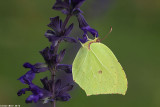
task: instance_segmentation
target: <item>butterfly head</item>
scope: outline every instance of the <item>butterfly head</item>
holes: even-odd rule
[[[98,38],[93,39],[93,40],[88,38],[88,41],[85,43],[81,43],[82,47],[84,47],[90,50],[90,45],[93,43],[99,43],[100,41],[100,39]]]

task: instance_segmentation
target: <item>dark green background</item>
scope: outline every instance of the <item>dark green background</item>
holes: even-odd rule
[[[99,31],[100,37],[101,38],[105,36],[109,30],[109,26],[113,26],[113,32],[102,43],[106,44],[116,55],[126,72],[129,84],[127,93],[125,96],[117,95],[103,95],[87,97],[82,89],[77,86],[74,91],[71,92],[72,98],[69,102],[58,102],[57,107],[160,107],[160,44],[160,0],[91,0],[87,0],[81,8],[84,12],[84,15],[91,26]],[[21,84],[17,79],[27,71],[21,66],[25,62],[30,62],[33,64],[37,62],[43,62],[42,58],[38,52],[50,44],[48,42],[43,35],[48,28],[46,25],[50,22],[48,18],[60,15],[64,20],[64,15],[51,9],[52,6],[56,0],[1,0],[0,3],[0,105],[9,104],[19,104],[23,107],[29,107],[34,105],[24,103],[26,97],[31,93],[28,93],[18,98],[16,94],[19,89],[26,87],[26,85]],[[64,62],[71,64],[80,45],[72,45],[63,43],[61,48],[68,47],[67,53]],[[82,32],[76,27],[72,33],[72,36],[81,36]],[[39,78],[49,74],[43,73],[36,77],[40,77],[34,81],[39,85]],[[76,18],[74,16],[70,21],[74,21],[76,26],[78,26]]]

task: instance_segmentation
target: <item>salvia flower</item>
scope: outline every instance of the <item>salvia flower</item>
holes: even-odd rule
[[[41,51],[40,52],[44,59],[46,63],[49,67],[52,67],[57,64],[57,59],[56,61],[57,56],[58,55],[54,53],[55,50],[53,49],[56,49],[51,46],[50,48],[48,47],[47,47]]]
[[[17,95],[20,96],[21,96],[21,95],[26,93],[26,91],[31,91],[32,93],[32,95],[31,95],[26,99],[26,103],[37,102],[40,100],[44,101],[44,103],[57,100],[58,101],[67,101],[71,98],[69,94],[68,95],[68,91],[72,90],[73,86],[73,85],[68,84],[63,86],[61,80],[59,79],[56,81],[55,86],[55,91],[54,93],[56,94],[53,94],[52,87],[52,80],[48,80],[48,78],[46,77],[42,79],[41,78],[42,85],[43,83],[43,88],[41,88],[36,85],[32,83],[28,84],[29,86],[29,88],[25,88],[18,91]],[[56,96],[53,96],[54,95]]]
[[[48,70],[48,66],[47,68],[46,64],[42,63],[37,63],[34,65],[33,65],[29,63],[25,63],[23,66],[26,68],[30,68],[30,71],[29,71],[18,79],[19,80],[24,84],[30,84],[35,77],[35,73],[37,73],[44,72]]]
[[[26,64],[25,62],[23,66],[26,68],[30,68],[32,72],[36,73],[45,72],[47,69],[48,71],[48,68],[46,64],[44,63],[37,63],[33,65],[27,62]]]
[[[57,70],[64,71],[67,73],[72,73],[72,65],[62,64],[58,64],[57,66]]]
[[[77,15],[78,23],[79,21],[79,26],[81,29],[82,31],[83,29],[84,35],[83,33],[83,38],[82,39],[78,39],[83,43],[85,43],[87,40],[87,36],[86,38],[87,32],[90,32],[94,37],[98,37],[99,36],[97,31],[89,26],[86,21],[82,14],[81,13]]]
[[[62,80],[60,79],[58,79],[55,84],[55,94],[54,95],[56,96],[47,99],[50,101],[56,101],[54,100],[61,101],[67,101],[71,98],[69,94],[68,93],[71,89],[72,91],[73,85],[68,84],[66,85],[62,84]],[[51,91],[52,87],[52,81],[48,80],[48,78],[46,77],[42,79],[41,78],[42,85],[43,83],[44,89],[45,89],[49,91]]]
[[[76,43],[76,40],[74,38],[70,37],[68,37],[68,36],[73,28],[73,24],[71,24],[68,28],[64,29],[62,29],[63,21],[62,23],[62,19],[61,21],[58,16],[57,17],[51,18],[50,17],[51,23],[47,25],[49,26],[49,27],[53,29],[53,31],[51,30],[47,30],[47,33],[46,31],[45,35],[48,39],[53,45],[54,46],[56,46],[60,41],[64,40],[64,41]]]
[[[25,94],[26,91],[31,91],[32,92],[32,96],[31,94],[26,100],[26,103],[31,103],[32,101],[36,103],[40,100],[47,98],[50,98],[52,95],[53,94],[49,91],[44,89],[37,86],[32,83],[30,85],[29,83],[29,88],[25,88],[18,91],[17,95],[20,96],[23,94]]]
[[[82,12],[79,8],[80,8],[80,7],[83,3],[85,0],[62,0],[64,1],[60,0],[56,0],[56,2],[54,6],[53,5],[53,9],[58,10],[65,14],[70,15],[75,15]]]
[[[62,101],[67,101],[71,98],[69,94],[68,95],[68,91],[72,90],[73,87],[74,86],[69,84],[64,86],[61,85],[61,81],[62,80],[58,79],[55,84],[55,100]]]

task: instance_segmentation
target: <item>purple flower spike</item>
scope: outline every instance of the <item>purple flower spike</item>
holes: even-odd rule
[[[29,86],[18,91],[17,95],[20,96],[28,91],[30,91],[32,94],[28,96],[27,100],[26,98],[26,103],[32,103],[32,102],[36,103],[39,101],[45,101],[42,103],[47,103],[55,101],[68,101],[71,97],[68,92],[72,90],[73,89],[73,85],[71,84],[74,84],[72,73],[72,65],[62,64],[61,63],[64,57],[66,51],[64,49],[60,51],[59,48],[60,44],[62,41],[74,43],[77,43],[77,40],[74,38],[69,36],[74,26],[72,22],[69,26],[68,24],[69,20],[72,16],[76,16],[79,22],[79,27],[84,31],[83,38],[79,40],[83,43],[87,42],[87,33],[90,32],[94,37],[98,37],[98,32],[94,29],[89,26],[85,20],[85,19],[82,14],[83,13],[80,9],[80,7],[84,2],[86,0],[56,0],[56,2],[53,7],[53,9],[58,10],[65,14],[67,16],[63,22],[59,16],[58,16],[50,18],[50,22],[48,25],[51,29],[46,31],[45,36],[51,43],[52,44],[41,51],[40,52],[45,61],[45,63],[41,63],[31,64],[27,62],[23,66],[28,69],[29,67],[29,71],[18,79],[19,80],[24,84],[28,85]],[[43,86],[42,88],[38,86],[33,83],[33,79],[34,79],[36,74],[39,73],[47,71],[47,70],[51,72],[50,77],[52,79],[48,79],[48,77],[47,77],[40,79]],[[61,73],[58,77],[57,73],[59,72]]]

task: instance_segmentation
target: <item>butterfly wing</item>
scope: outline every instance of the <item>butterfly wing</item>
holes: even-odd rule
[[[87,95],[107,94],[120,94],[125,95],[127,88],[127,81],[125,73],[120,64],[112,52],[108,47],[101,43],[92,43],[90,46],[90,51],[88,48],[84,48],[86,47],[80,49],[74,61],[73,66],[73,78],[75,81],[75,82],[79,84],[82,89],[84,89]]]

